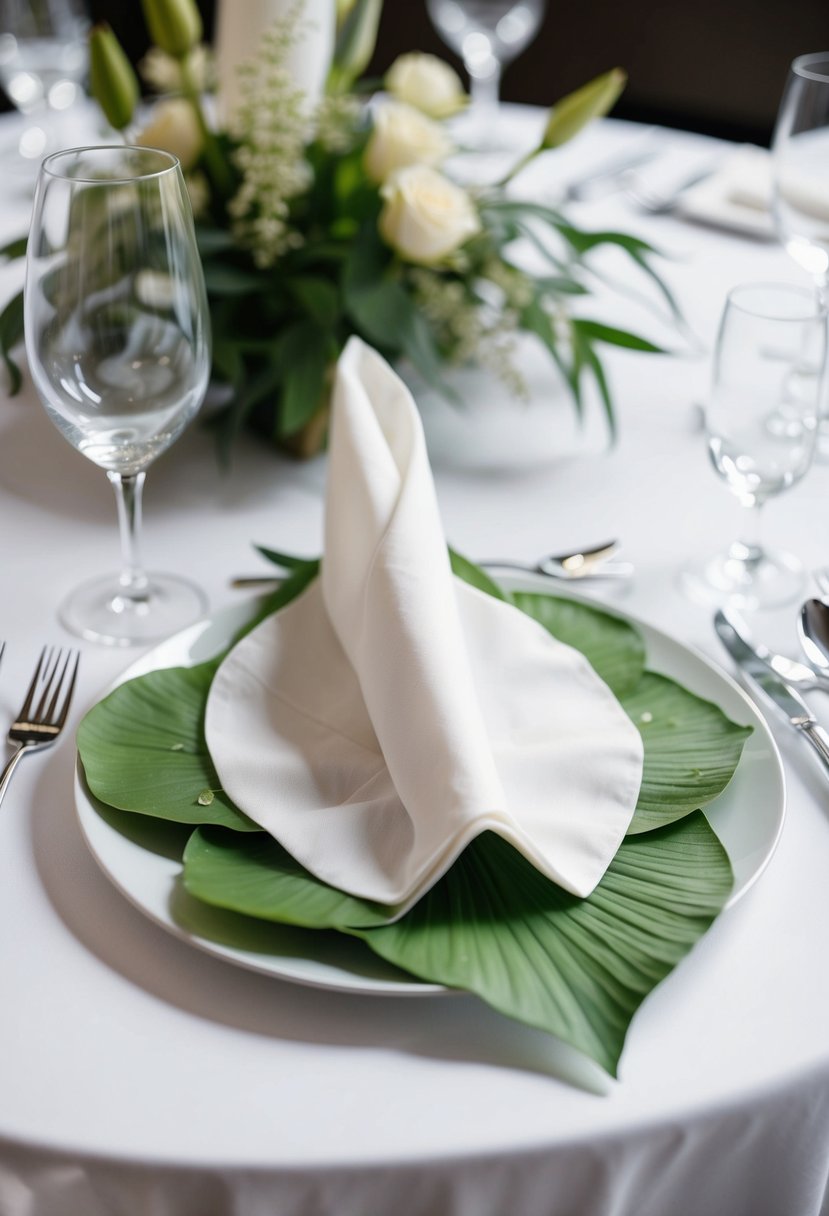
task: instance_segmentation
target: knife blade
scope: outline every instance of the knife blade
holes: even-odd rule
[[[747,639],[735,614],[718,609],[714,619],[714,626],[720,640],[736,663],[747,685],[775,708],[811,745],[829,772],[829,733],[820,725],[806,702],[797,690],[783,679],[757,651]]]

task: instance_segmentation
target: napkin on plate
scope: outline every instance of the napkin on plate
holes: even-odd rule
[[[352,337],[339,362],[333,394],[322,574],[300,597],[256,628],[232,650],[215,675],[207,706],[206,739],[223,787],[238,806],[272,835],[309,870],[331,885],[405,911],[442,875],[469,842],[487,829],[499,833],[552,880],[579,896],[589,895],[615,854],[633,813],[641,778],[642,748],[639,732],[581,654],[556,640],[522,612],[463,583],[451,573],[419,416],[407,388],[374,350]]]

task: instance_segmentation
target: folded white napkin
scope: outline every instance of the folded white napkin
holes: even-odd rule
[[[300,597],[249,634],[228,656],[214,679],[207,706],[206,739],[223,787],[235,802],[315,875],[340,889],[405,910],[440,877],[470,841],[486,829],[498,832],[555,882],[581,896],[591,893],[618,848],[632,814],[641,780],[642,739],[612,694],[579,653],[555,640],[525,614],[458,581],[450,571],[420,420],[408,390],[376,352],[352,337],[339,362],[333,396],[322,574]]]
[[[771,212],[773,187],[771,153],[766,149],[750,145],[742,145],[725,159],[716,172],[681,194],[676,212],[685,218],[761,237],[774,237],[775,231]],[[813,220],[829,224],[829,178],[825,169],[827,148],[825,140],[823,146],[816,146],[813,164],[805,157],[802,165],[792,164],[792,157],[786,164],[786,172],[781,184],[784,200]]]

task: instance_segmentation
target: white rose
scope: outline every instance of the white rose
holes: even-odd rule
[[[193,106],[184,98],[170,98],[158,102],[153,109],[151,120],[135,138],[135,142],[142,146],[161,149],[177,156],[184,170],[191,167],[198,158],[202,148],[203,138]]]
[[[385,76],[385,87],[399,100],[415,107],[434,118],[446,118],[456,113],[466,105],[467,101],[460,78],[451,66],[436,56],[418,52],[410,52],[398,57]]]
[[[430,166],[414,165],[397,171],[383,187],[381,193],[385,201],[379,220],[379,228],[383,239],[407,261],[424,265],[437,263],[482,229],[478,215],[468,193]]]
[[[415,108],[400,102],[387,102],[377,106],[373,119],[373,128],[364,156],[364,166],[370,178],[377,183],[382,183],[396,170],[415,164],[435,165],[441,163],[451,151],[451,143],[442,128]]]

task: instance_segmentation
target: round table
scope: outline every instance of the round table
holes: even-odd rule
[[[0,1213],[4,1216],[265,1216],[364,1216],[394,1211],[399,1216],[812,1216],[829,1211],[829,899],[829,791],[825,774],[792,731],[773,720],[788,780],[788,814],[780,845],[766,873],[647,1001],[632,1024],[618,1082],[604,1081],[550,1037],[505,1020],[472,997],[375,998],[309,989],[233,967],[167,934],[130,905],[99,871],[84,842],[73,808],[71,738],[23,765],[0,810]],[[449,443],[428,414],[435,476],[447,537],[462,553],[524,559],[617,535],[637,570],[632,582],[594,592],[729,666],[712,630],[710,609],[686,599],[676,581],[681,562],[716,549],[739,529],[739,506],[709,468],[695,404],[705,398],[712,338],[726,290],[741,279],[799,279],[798,271],[777,245],[642,212],[617,193],[571,207],[574,221],[587,228],[621,228],[639,233],[672,255],[664,271],[683,305],[696,346],[652,310],[605,293],[589,303],[591,314],[617,320],[680,352],[668,358],[613,352],[608,358],[617,404],[620,439],[610,447],[597,400],[579,431],[563,392],[530,368],[544,411],[514,409],[514,433],[543,422],[547,439],[488,455],[474,446],[486,415],[466,410],[466,431]],[[12,719],[42,643],[67,640],[56,620],[55,605],[75,582],[118,562],[114,509],[104,475],[67,446],[39,408],[28,377],[20,396],[0,399],[0,548],[3,594],[0,633],[8,643],[0,675],[0,721]],[[209,433],[196,425],[149,472],[144,544],[149,565],[182,570],[205,587],[215,608],[234,601],[229,578],[261,568],[252,543],[313,555],[320,548],[325,459],[295,464],[243,435],[227,471],[217,466]],[[825,518],[828,467],[817,463],[803,483],[768,506],[767,539],[793,547],[809,567],[829,563]],[[526,185],[544,198],[589,166],[643,138],[629,123],[603,122],[532,170]],[[136,653],[85,646],[72,727]],[[650,132],[674,156],[724,155],[726,146],[684,133]],[[794,606],[753,622],[766,640],[794,651]],[[25,228],[27,198],[7,181],[0,236],[8,240]],[[10,266],[0,280],[4,299],[20,283],[20,266]],[[817,693],[811,702],[826,723],[829,709]]]

